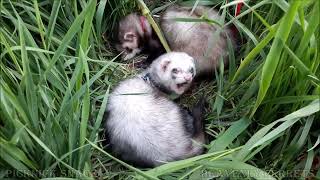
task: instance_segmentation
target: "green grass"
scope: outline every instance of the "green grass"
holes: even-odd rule
[[[139,10],[137,2],[124,0],[52,1],[35,1],[1,0],[0,34],[1,82],[0,137],[0,177],[24,177],[28,179],[41,179],[57,177],[83,178],[126,179],[130,178],[163,179],[198,179],[219,176],[234,179],[249,177],[256,179],[280,179],[286,177],[300,179],[316,176],[320,178],[319,166],[316,162],[320,157],[320,95],[320,16],[320,4],[318,0],[278,0],[246,1],[241,14],[237,18],[232,15],[234,6],[223,1],[183,1],[185,5],[203,4],[215,6],[225,15],[224,25],[233,24],[238,28],[242,41],[240,49],[235,52],[230,48],[229,55],[230,63],[228,67],[218,69],[212,81],[196,83],[195,87],[184,95],[179,103],[189,107],[204,93],[208,99],[210,105],[206,119],[206,132],[211,140],[206,146],[208,153],[188,159],[169,163],[153,169],[139,169],[117,159],[103,149],[101,136],[104,112],[108,99],[108,94],[119,81],[134,74],[134,70],[121,61],[114,49],[114,29],[118,20],[128,13]],[[145,1],[151,12],[159,14],[170,2],[163,1]],[[215,20],[204,19],[211,22]]]

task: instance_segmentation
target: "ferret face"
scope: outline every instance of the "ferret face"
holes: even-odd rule
[[[116,47],[119,52],[123,52],[122,57],[125,60],[127,60],[134,57],[136,55],[141,52],[141,49],[139,47],[138,36],[136,32],[133,31],[135,30],[130,30],[126,32],[119,33],[119,37],[118,37],[120,44],[119,43]]]
[[[175,93],[175,94],[180,95],[184,93],[190,86],[195,75],[196,75],[196,71],[195,67],[194,60],[192,57],[185,53],[181,52],[172,52],[163,55],[159,57],[159,60],[156,60],[151,66],[155,71],[156,72],[160,82],[161,83],[167,88]]]
[[[142,47],[145,40],[145,38],[150,37],[152,30],[150,25],[146,19],[145,17],[132,13],[123,18],[119,23],[118,31],[118,39],[120,44],[116,45],[116,47],[119,52],[123,52],[122,58],[125,60],[131,59],[142,51]]]

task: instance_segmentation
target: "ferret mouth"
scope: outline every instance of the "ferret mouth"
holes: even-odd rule
[[[188,83],[189,82],[185,82],[177,84],[177,88],[181,88],[187,85]]]

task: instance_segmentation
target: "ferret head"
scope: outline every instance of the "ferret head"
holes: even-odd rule
[[[152,78],[158,83],[163,86],[170,91],[171,91],[178,95],[182,94],[189,88],[196,73],[194,61],[192,57],[187,54],[183,52],[171,52],[160,56],[151,64],[150,69],[150,73],[152,74]]]
[[[134,13],[133,13],[126,16],[119,22],[118,31],[118,36],[119,44],[115,46],[119,52],[123,52],[123,54],[122,59],[127,60],[133,57],[138,54],[142,51],[143,41],[144,43],[145,39],[151,36],[152,30],[150,25],[144,16],[140,16]]]

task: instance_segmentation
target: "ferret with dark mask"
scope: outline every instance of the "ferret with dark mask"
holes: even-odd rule
[[[201,154],[203,150],[202,143],[204,143],[204,132],[202,123],[203,117],[203,103],[196,106],[191,113],[177,105],[176,103],[169,99],[170,94],[182,95],[190,85],[196,73],[194,59],[185,53],[179,52],[171,52],[158,57],[147,70],[132,78],[120,82],[110,95],[106,113],[107,115],[105,127],[106,131],[112,150],[122,159],[135,165],[146,167],[152,167],[160,165],[167,162],[184,159],[190,157]]]
[[[118,43],[115,48],[120,52],[124,52],[122,58],[125,60],[131,59],[141,52],[143,52],[149,55],[147,61],[151,63],[153,60],[165,52],[165,51],[156,35],[151,26],[145,17],[137,14],[133,13],[126,16],[120,20],[118,27]]]

